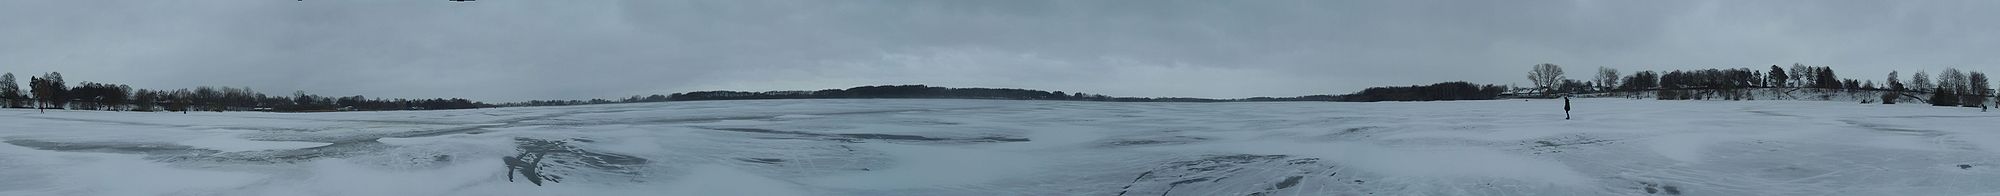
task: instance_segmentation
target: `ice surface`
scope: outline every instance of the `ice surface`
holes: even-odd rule
[[[946,147],[905,145],[871,145],[856,145],[854,146],[883,151],[892,160],[886,168],[846,174],[807,179],[801,182],[817,186],[872,189],[902,189],[977,185],[1014,176],[1016,174],[1038,172],[1046,163],[1036,161],[1030,154],[1020,153],[1003,153]]]
[[[1670,101],[1588,98],[1575,100],[1574,120],[1563,120],[1560,100],[1348,103],[1129,103],[914,99],[713,101],[433,111],[310,113],[152,113],[0,109],[0,180],[0,195],[1822,195],[1974,195],[2000,192],[2000,114],[1960,108],[1819,101]]]
[[[324,146],[332,143],[318,142],[278,141],[263,141],[244,139],[235,134],[220,134],[212,136],[180,141],[178,144],[191,146],[197,148],[212,149],[227,152],[270,150],[293,149],[297,149]]]

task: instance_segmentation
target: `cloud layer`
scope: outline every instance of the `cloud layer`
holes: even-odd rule
[[[1344,93],[1371,86],[1406,85],[1460,80],[1484,83],[1523,84],[1528,66],[1545,62],[1566,65],[1574,79],[1601,65],[1627,71],[1760,66],[1795,63],[1833,66],[1848,77],[1877,80],[1890,70],[1938,70],[1951,66],[1980,71],[2000,63],[2000,26],[1989,20],[2000,16],[1981,9],[2000,6],[1990,1],[1894,1],[1872,2],[1774,1],[1505,1],[1086,1],[475,1],[113,1],[0,1],[0,71],[28,75],[60,70],[71,80],[130,84],[143,88],[182,88],[200,85],[244,86],[279,95],[298,89],[326,95],[364,94],[373,97],[465,97],[483,100],[580,99],[699,90],[773,90],[834,88],[878,84],[925,84],[968,87],[1007,87],[1090,92],[1126,96],[1244,97]]]

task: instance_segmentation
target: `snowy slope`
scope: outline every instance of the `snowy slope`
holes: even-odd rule
[[[1129,103],[969,100],[795,100],[717,101],[436,111],[313,113],[161,113],[0,110],[0,180],[0,195],[1371,195],[1967,195],[2000,194],[2000,114],[1960,108],[1811,101],[1667,101],[1595,98],[1576,100],[1576,120],[1562,120],[1561,100],[1517,100],[1380,103]]]

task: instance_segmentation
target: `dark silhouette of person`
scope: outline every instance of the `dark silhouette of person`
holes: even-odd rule
[[[1567,120],[1571,119],[1570,114],[1571,106],[1569,97],[1565,96],[1564,99],[1564,108],[1563,108],[1565,112],[1565,120]]]

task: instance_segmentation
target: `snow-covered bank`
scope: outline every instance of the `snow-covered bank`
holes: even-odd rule
[[[975,100],[789,100],[721,101],[436,111],[318,113],[162,113],[0,110],[0,179],[35,179],[0,181],[0,195],[1250,195],[1644,195],[1962,195],[2000,192],[2000,115],[1975,109],[1817,101],[1672,101],[1590,98],[1575,100],[1574,120],[1562,120],[1561,100],[1347,103],[1297,102],[1265,103],[1131,103]]]

